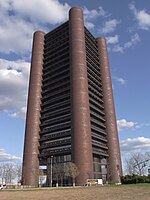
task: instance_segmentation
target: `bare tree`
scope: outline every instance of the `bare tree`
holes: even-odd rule
[[[20,182],[21,184],[22,171],[22,165],[18,164],[20,165],[16,165],[15,167],[17,180],[19,184]]]
[[[79,174],[79,172],[77,166],[72,162],[68,162],[67,164],[66,162],[65,171],[65,175],[71,177],[72,177],[73,181],[73,187],[75,187],[75,179]]]
[[[125,173],[129,175],[131,175],[135,174],[134,163],[134,162],[131,158],[130,156],[130,158],[126,158],[125,161]]]
[[[62,185],[64,174],[64,163],[54,163],[53,166],[53,176],[56,180],[56,187],[58,187],[58,183],[60,179],[61,181],[61,185]]]
[[[22,172],[22,168],[21,164],[9,163],[5,163],[5,162],[1,164],[0,167],[0,177],[2,184],[7,183],[12,183],[12,182],[15,178],[18,182],[18,184],[21,180]]]
[[[150,161],[150,152],[146,152],[145,154],[148,161],[149,159]]]
[[[36,180],[36,184],[31,186],[36,187],[38,187],[42,180],[43,183],[42,178],[43,180],[46,178],[42,177],[44,175],[42,171],[44,171],[38,167],[40,166],[38,166],[33,168],[26,166],[24,166],[24,170],[25,168],[30,170],[33,175],[34,179]],[[25,185],[26,181],[24,176],[22,174],[22,181],[21,179],[22,185]]]
[[[40,187],[44,184],[45,180],[44,174],[45,176],[43,169],[39,169],[39,185]]]
[[[3,185],[5,177],[5,173],[4,166],[2,165],[0,165],[0,178]]]
[[[149,160],[147,158],[146,154],[138,153],[134,153],[130,155],[129,158],[128,157],[125,161],[126,165],[126,172],[128,175],[132,175],[135,174],[141,176],[142,176],[146,174]]]
[[[40,185],[35,185],[35,187],[40,186],[41,187],[45,179],[44,174],[44,173],[43,169],[40,169],[39,166],[33,169],[31,169],[31,173],[32,172],[36,179],[37,181],[38,179],[38,184]]]
[[[2,164],[1,167],[1,171],[0,169],[1,173],[0,171],[2,182],[8,183],[12,183],[12,180],[16,178],[16,174],[15,165],[11,163],[5,163],[7,164]]]

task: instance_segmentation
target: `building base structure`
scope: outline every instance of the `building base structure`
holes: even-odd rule
[[[76,178],[76,185],[84,185],[87,179],[103,179],[104,182],[109,181],[115,183],[119,183],[122,172],[119,143],[113,97],[110,71],[108,62],[108,58],[106,42],[104,38],[100,38],[96,39],[88,30],[84,25],[83,14],[82,9],[74,7],[69,11],[69,20],[55,29],[48,33],[38,31],[34,34],[32,56],[32,60],[30,77],[28,101],[26,125],[24,149],[23,162],[23,185],[29,185],[38,186],[39,166],[47,166],[47,175],[52,186],[60,172],[56,170],[56,166],[64,170],[63,176],[60,178],[64,184],[68,184],[71,179],[65,175],[65,167],[68,162],[74,162],[78,169],[79,174]]]

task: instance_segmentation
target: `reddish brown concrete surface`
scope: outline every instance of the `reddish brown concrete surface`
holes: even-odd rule
[[[79,170],[80,174],[76,180],[76,184],[79,185],[85,184],[87,178],[93,178],[93,167],[92,148],[91,135],[90,118],[89,103],[88,88],[87,69],[86,62],[85,39],[84,29],[83,16],[83,11],[79,8],[72,8],[69,13],[70,25],[70,37],[71,47],[70,51],[71,55],[71,84],[72,88],[71,92],[72,108],[72,127],[73,131],[72,136],[72,154],[73,160],[77,166]]]
[[[41,95],[42,73],[43,59],[44,37],[44,33],[40,31],[38,31],[34,33],[34,35],[32,53],[32,59],[30,77],[29,89],[28,100],[28,106],[26,120],[25,141],[24,145],[23,166],[22,181],[23,185],[29,185],[34,186],[38,185],[38,174],[37,176],[39,166],[38,155],[38,148],[39,130],[40,116],[39,118],[40,112]]]
[[[93,164],[92,147],[91,130],[90,113],[88,83],[86,56],[85,37],[83,15],[82,9],[73,7],[69,13],[69,27],[70,63],[71,99],[71,138],[72,160],[78,167],[80,174],[76,180],[76,185],[84,185],[87,178],[93,178]],[[25,185],[38,186],[38,178],[39,162],[38,155],[40,124],[40,115],[42,76],[44,45],[44,35],[46,34],[38,30],[34,35],[32,54],[32,58],[28,100],[28,107],[26,121],[25,140],[23,162],[23,184]],[[115,113],[111,79],[108,58],[106,42],[104,38],[97,39],[99,55],[100,65],[100,70],[102,82],[102,89],[103,91],[107,133],[109,158],[108,163],[108,178],[114,183],[120,182],[120,177],[122,174],[122,169],[121,165],[120,152],[116,122],[116,118]]]
[[[100,64],[100,68],[102,81],[102,86],[104,101],[105,112],[106,118],[106,125],[108,144],[108,152],[109,156],[108,163],[108,174],[110,181],[111,182],[115,183],[120,182],[120,176],[122,176],[122,169],[120,153],[120,148],[119,144],[117,127],[116,120],[115,110],[114,105],[114,101],[112,89],[112,85],[110,71],[108,60],[107,46],[106,43],[105,38],[99,38],[97,39],[98,45]]]

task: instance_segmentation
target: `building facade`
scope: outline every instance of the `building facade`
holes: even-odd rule
[[[82,9],[74,7],[69,11],[69,20],[55,29],[48,33],[38,31],[34,33],[32,53],[32,57],[28,101],[23,161],[23,170],[22,179],[24,185],[38,185],[38,174],[39,166],[44,165],[48,166],[57,163],[64,164],[68,162],[74,162],[78,168],[79,174],[76,179],[76,184],[81,185],[85,184],[87,179],[92,178],[96,179],[101,178],[105,181],[116,183],[120,183],[120,177],[122,174],[122,169],[120,155],[120,150],[117,130],[111,79],[108,59],[107,48],[105,38],[95,38],[87,29],[84,25],[83,14]]]

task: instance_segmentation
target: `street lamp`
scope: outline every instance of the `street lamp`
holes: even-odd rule
[[[51,169],[50,174],[50,178],[51,176],[50,183],[51,188],[52,186],[52,166],[53,162],[52,164],[53,160],[53,156],[49,157],[52,158],[50,160],[51,164],[50,162],[51,166],[51,167],[50,171]]]

